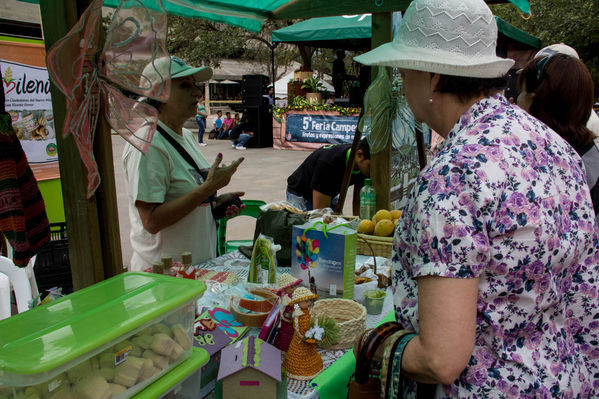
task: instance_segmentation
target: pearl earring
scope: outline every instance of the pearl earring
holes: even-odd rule
[[[431,98],[430,97],[428,101],[430,105],[431,104],[433,103],[433,99]]]

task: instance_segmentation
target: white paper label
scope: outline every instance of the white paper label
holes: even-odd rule
[[[115,359],[114,363],[115,367],[121,364],[126,361],[128,353],[132,350],[131,346],[129,346],[115,354]]]
[[[330,286],[329,295],[332,296],[336,296],[337,293],[336,284],[331,284]]]

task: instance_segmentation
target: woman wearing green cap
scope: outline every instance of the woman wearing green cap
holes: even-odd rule
[[[243,159],[239,158],[228,165],[222,164],[222,154],[218,154],[212,165],[205,159],[192,133],[183,127],[184,123],[196,114],[197,99],[201,96],[200,82],[210,79],[212,72],[210,67],[194,68],[175,57],[165,57],[154,61],[144,70],[141,85],[145,78],[159,85],[165,82],[159,72],[170,64],[170,96],[167,102],[160,103],[153,100],[147,101],[158,110],[159,119],[156,131],[147,152],[143,154],[127,143],[123,153],[123,160],[128,185],[129,213],[131,224],[131,241],[133,252],[129,270],[143,270],[167,256],[178,261],[184,252],[192,252],[192,262],[196,264],[216,256],[217,238],[215,220],[211,209],[245,193],[237,192],[215,196],[216,192],[227,185]],[[226,210],[227,215],[236,216],[240,211],[239,206],[233,205]],[[145,137],[142,131],[138,136]]]
[[[387,397],[416,397],[417,383],[431,384],[432,393],[418,393],[423,397],[450,398],[509,398],[592,397],[599,391],[599,313],[597,283],[599,276],[599,239],[593,209],[580,158],[558,134],[501,95],[507,72],[515,61],[496,57],[497,26],[493,15],[483,0],[415,0],[408,6],[394,41],[355,58],[360,63],[398,67],[403,77],[403,92],[416,120],[424,122],[445,138],[419,176],[396,228],[393,247],[393,287],[396,319],[405,330],[393,334],[383,342],[388,355],[382,358]]]

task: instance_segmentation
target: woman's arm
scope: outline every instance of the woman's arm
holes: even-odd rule
[[[447,385],[456,380],[467,365],[471,357],[474,345],[475,337],[478,287],[478,278],[464,279],[429,276],[417,278],[418,290],[419,335],[412,339],[406,346],[402,360],[402,373],[416,381],[426,383],[443,384]]]
[[[156,234],[165,228],[177,222],[186,216],[198,206],[214,192],[205,183],[179,198],[162,203],[151,203],[140,201],[136,201],[135,205],[139,213],[141,221],[145,229],[152,234]]]
[[[186,216],[210,196],[219,189],[226,186],[244,158],[240,158],[228,165],[224,166],[219,166],[222,160],[222,154],[219,154],[211,167],[205,182],[181,197],[162,203],[151,203],[140,201],[136,201],[135,205],[139,213],[141,221],[145,229],[152,234],[156,234],[163,229],[177,222]]]

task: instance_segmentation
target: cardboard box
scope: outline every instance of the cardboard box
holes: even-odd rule
[[[292,235],[292,264],[291,275],[303,279],[302,284],[310,289],[311,283],[316,286],[317,291],[321,297],[341,297],[353,300],[357,232],[344,225],[339,225],[330,227],[321,222],[293,226]]]
[[[313,71],[295,71],[294,74],[294,80],[300,79],[302,81],[306,79],[311,78],[313,77],[314,73]]]

